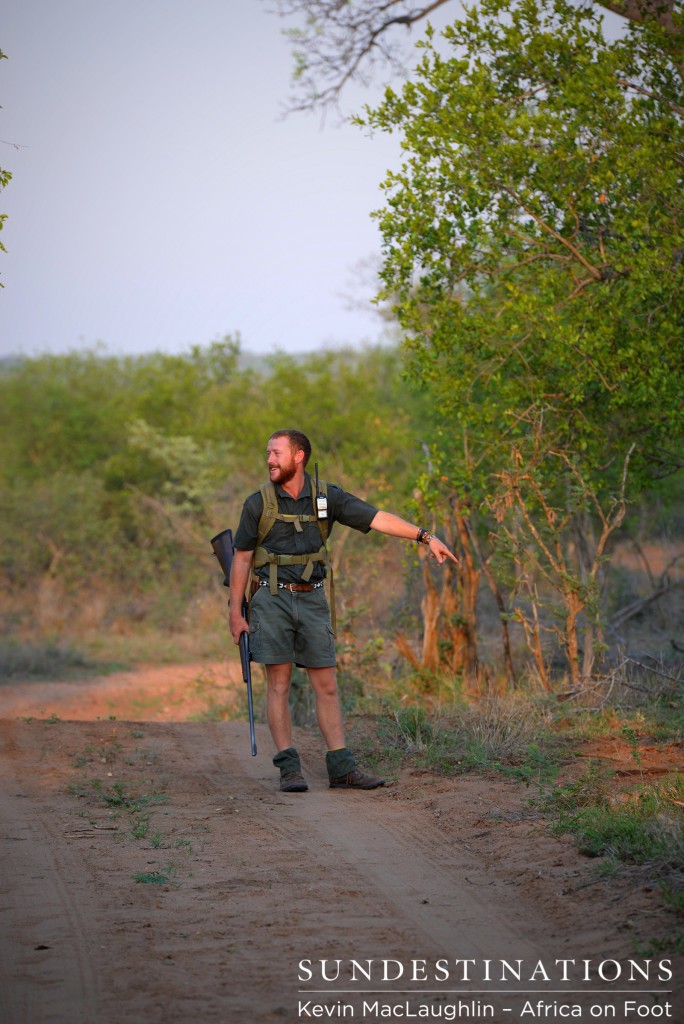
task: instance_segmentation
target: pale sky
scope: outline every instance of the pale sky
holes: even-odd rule
[[[0,165],[13,173],[13,180],[0,196],[0,212],[10,215],[0,236],[8,250],[0,262],[0,356],[80,349],[102,343],[110,353],[178,352],[239,331],[248,352],[307,351],[325,346],[379,341],[385,329],[369,301],[373,284],[360,285],[354,268],[379,256],[381,240],[369,212],[383,205],[380,183],[389,168],[400,166],[399,138],[379,134],[372,138],[336,117],[281,115],[289,91],[292,60],[281,20],[269,13],[267,0],[12,0],[3,12],[0,48],[10,58],[0,63]],[[381,98],[381,82],[368,91],[357,88],[343,94],[347,114]],[[446,4],[430,17],[437,31],[458,16],[460,4]],[[412,48],[426,26],[421,22],[412,33],[404,32],[408,67],[418,62]],[[349,312],[347,294],[364,306]]]
[[[60,352],[103,344],[108,352],[181,351],[239,331],[249,352],[307,351],[324,345],[378,340],[384,328],[371,307],[349,313],[345,299],[357,263],[379,253],[379,236],[369,211],[383,204],[379,184],[388,168],[399,164],[399,140],[383,136],[372,138],[331,116],[323,127],[319,116],[280,116],[290,83],[291,59],[282,24],[260,0],[15,0],[4,9],[0,49],[10,57],[0,63],[0,165],[13,172],[13,181],[0,196],[0,211],[10,215],[0,236],[8,251],[0,256],[0,355]],[[380,95],[378,90],[347,95],[347,112]]]

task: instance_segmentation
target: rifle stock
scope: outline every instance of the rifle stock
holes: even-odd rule
[[[251,659],[249,648],[249,634],[244,630],[240,637],[239,646],[243,680],[247,687],[249,721],[251,750],[252,756],[256,756],[257,752],[255,733],[251,671],[250,663]],[[224,586],[230,587],[230,574],[234,553],[234,546],[232,532],[229,528],[221,532],[211,539],[212,548],[224,574]],[[246,596],[243,595],[242,604],[242,613],[244,618],[248,619],[248,607]]]

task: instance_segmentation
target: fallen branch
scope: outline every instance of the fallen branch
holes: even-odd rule
[[[663,677],[675,683],[682,682],[681,677],[673,676],[663,671],[648,666],[630,657],[625,658],[625,663],[631,663],[647,671]],[[634,685],[632,684],[624,683],[627,685]]]
[[[638,599],[616,613],[610,620],[610,627],[616,628],[640,613],[644,608],[672,590],[683,585],[679,580],[675,582],[663,585],[646,597]]]

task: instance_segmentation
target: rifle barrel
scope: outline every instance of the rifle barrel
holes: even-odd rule
[[[248,706],[251,750],[252,756],[256,756],[257,752],[255,733],[253,702],[249,646],[248,642],[249,638],[247,632],[243,632],[240,637],[240,651],[243,679],[247,686]]]

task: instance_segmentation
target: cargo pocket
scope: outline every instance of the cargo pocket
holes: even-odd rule
[[[261,653],[261,634],[259,621],[257,619],[250,622],[249,641],[249,647],[252,657],[257,661]]]

